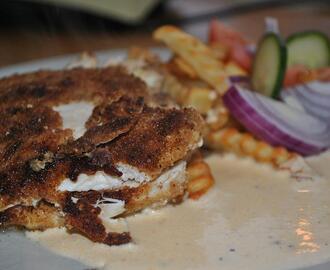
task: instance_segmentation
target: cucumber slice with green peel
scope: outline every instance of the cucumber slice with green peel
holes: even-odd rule
[[[276,98],[278,95],[282,86],[283,81],[286,68],[287,56],[287,50],[285,45],[280,36],[275,33],[266,33],[258,44],[256,54],[254,58],[252,72],[252,77],[251,81],[253,89],[258,92],[266,96]]]
[[[292,35],[287,38],[288,58],[288,67],[298,64],[303,65],[307,67],[312,69],[324,67],[330,65],[330,43],[329,39],[326,34],[318,31],[306,31],[304,32],[296,33]]]

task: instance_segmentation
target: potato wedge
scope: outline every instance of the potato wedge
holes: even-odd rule
[[[205,88],[194,87],[194,88],[189,89],[188,95],[187,95],[186,99],[183,104],[185,106],[192,107],[202,114],[205,114],[211,109],[213,101],[212,96],[212,90]]]
[[[157,29],[153,34],[155,39],[163,42],[193,68],[199,76],[202,79],[218,91],[222,96],[228,88],[227,75],[224,70],[223,64],[219,61],[210,48],[202,42],[194,37],[182,31],[176,27],[167,25],[169,26],[163,26]]]
[[[192,79],[197,79],[198,77],[198,75],[194,69],[184,60],[180,57],[175,57],[173,61],[174,61],[174,63],[179,70],[188,77]]]
[[[229,61],[225,66],[225,70],[228,76],[247,76],[247,72],[234,62],[233,61]]]

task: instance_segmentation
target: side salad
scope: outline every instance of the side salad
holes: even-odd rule
[[[209,42],[211,47],[222,46],[226,51],[224,61],[232,61],[245,71],[245,76],[235,77],[230,80],[231,85],[223,96],[223,101],[226,107],[234,118],[255,136],[274,146],[280,146],[305,156],[320,153],[330,147],[330,44],[329,37],[324,33],[314,30],[295,33],[285,38],[280,34],[278,24],[276,20],[270,18],[266,20],[266,31],[255,46],[239,33],[230,29],[215,19],[210,23],[209,34]],[[246,85],[241,85],[243,80]]]

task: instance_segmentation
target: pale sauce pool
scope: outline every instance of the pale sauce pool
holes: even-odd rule
[[[122,269],[190,269],[236,269],[277,269],[289,269],[316,264],[330,260],[330,168],[330,154],[326,154],[321,157],[310,160],[311,166],[324,176],[324,180],[297,182],[283,172],[278,172],[267,166],[258,164],[250,160],[236,158],[232,155],[221,156],[213,155],[207,158],[216,179],[216,185],[209,193],[197,201],[189,200],[175,207],[169,206],[159,210],[142,213],[127,219],[129,229],[134,240],[133,244],[117,247],[110,247],[100,244],[96,244],[79,235],[69,235],[60,229],[54,229],[43,232],[28,232],[28,237],[59,254],[79,260],[90,266],[113,270]]]

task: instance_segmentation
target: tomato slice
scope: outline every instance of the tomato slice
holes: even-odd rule
[[[245,47],[239,46],[232,46],[230,52],[230,58],[234,61],[240,66],[244,69],[249,72],[251,70],[252,62],[252,58],[251,54],[247,51]]]
[[[218,42],[219,42],[229,47],[240,44],[240,45],[245,46],[248,44],[248,41],[238,32],[231,29],[227,26],[219,21],[215,19],[214,19],[210,22],[209,29],[209,43]]]
[[[209,32],[208,39],[210,44],[218,43],[225,47],[227,52],[227,60],[236,62],[240,66],[247,71],[250,71],[251,67],[252,59],[251,55],[246,48],[249,43],[240,33],[233,30],[228,27],[224,24],[215,19],[210,22],[209,28]]]
[[[305,66],[301,65],[295,65],[290,67],[286,69],[285,77],[283,83],[283,85],[285,88],[299,84],[302,84],[312,80],[316,79],[316,71],[310,69]]]

